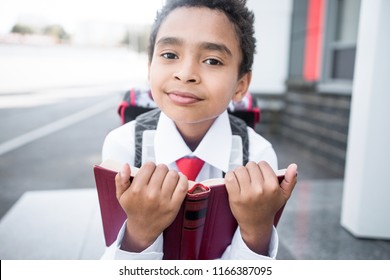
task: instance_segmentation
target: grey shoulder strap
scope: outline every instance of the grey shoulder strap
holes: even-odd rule
[[[134,166],[139,168],[141,166],[142,162],[142,152],[143,132],[146,130],[154,130],[156,129],[159,118],[161,111],[158,109],[154,109],[150,111],[142,114],[136,117],[135,134],[135,151]]]
[[[242,140],[243,152],[243,165],[246,165],[249,159],[249,141],[248,136],[247,125],[244,120],[230,114],[229,113],[230,127],[231,125],[232,134],[240,136]]]

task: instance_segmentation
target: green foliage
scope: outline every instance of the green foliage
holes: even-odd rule
[[[57,24],[49,25],[45,27],[41,30],[37,30],[30,26],[23,24],[17,23],[12,27],[11,31],[12,33],[16,33],[24,35],[29,34],[37,34],[50,36],[56,38],[60,42],[64,42],[70,40],[70,36],[61,25]]]
[[[123,39],[120,43],[123,45],[127,46],[131,49],[136,51],[140,53],[143,52],[147,52],[148,43],[150,31],[150,26],[145,26],[145,27],[133,30],[129,29],[124,35]]]
[[[70,36],[69,35],[61,25],[55,24],[47,26],[44,28],[42,33],[45,35],[51,36],[56,38],[60,40],[60,41],[64,41],[69,40]]]
[[[35,33],[33,29],[29,26],[17,23],[17,24],[14,25],[11,30],[12,33],[26,34],[31,34]]]

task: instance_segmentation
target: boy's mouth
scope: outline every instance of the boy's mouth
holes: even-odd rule
[[[173,91],[175,92],[168,92],[168,95],[171,100],[175,103],[179,104],[180,105],[188,105],[193,104],[202,100],[202,99],[195,95],[191,93],[185,92]]]

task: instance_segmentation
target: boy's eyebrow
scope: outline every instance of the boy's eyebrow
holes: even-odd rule
[[[181,39],[174,37],[163,37],[157,41],[156,44],[157,45],[181,45],[183,43]]]
[[[232,52],[230,50],[226,45],[217,43],[207,42],[205,42],[201,44],[201,48],[207,50],[217,51],[223,53],[224,53],[229,56],[232,56]]]
[[[223,53],[224,53],[229,56],[233,56],[231,51],[226,45],[218,43],[208,42],[202,42],[200,45],[201,49],[216,51]],[[182,40],[180,38],[172,37],[162,37],[157,41],[156,45],[180,45],[184,44]]]

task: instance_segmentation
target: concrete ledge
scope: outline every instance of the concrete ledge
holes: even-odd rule
[[[35,191],[27,192],[21,197],[3,218],[0,222],[0,259],[22,259],[26,260],[35,259],[99,259],[103,252],[105,247],[97,194],[95,189],[79,189],[77,190]]]

